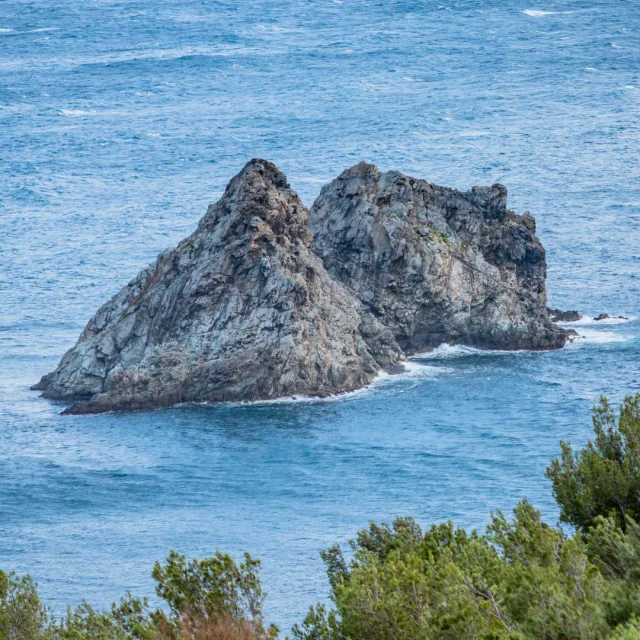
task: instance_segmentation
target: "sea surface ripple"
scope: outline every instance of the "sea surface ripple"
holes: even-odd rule
[[[640,3],[596,0],[454,0],[450,2],[337,0],[2,0],[0,9],[0,568],[32,573],[56,613],[83,598],[102,608],[128,590],[152,594],[151,567],[172,548],[199,558],[220,549],[238,556],[245,549],[263,560],[268,617],[286,629],[328,591],[318,550],[349,539],[366,523],[411,514],[424,524],[451,519],[467,527],[484,527],[491,509],[508,510],[525,495],[554,522],[558,515],[543,471],[563,438],[582,445],[590,435],[590,409],[602,392],[616,401],[640,388],[640,170]],[[324,183],[361,159],[457,188],[500,182],[508,186],[511,209],[533,212],[549,258],[549,305],[593,315],[603,312],[631,317],[630,322],[580,324],[581,340],[554,353],[504,353],[445,347],[412,361],[410,374],[331,402],[295,401],[253,405],[191,406],[141,413],[61,418],[62,405],[41,399],[27,388],[55,366],[97,308],[159,253],[189,233],[232,176],[255,155],[275,161],[309,206]]]

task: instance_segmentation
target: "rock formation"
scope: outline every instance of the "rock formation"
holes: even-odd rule
[[[359,303],[338,283],[331,280],[320,260],[311,250],[312,237],[307,227],[308,211],[274,164],[254,159],[230,182],[220,202],[210,207],[194,233],[173,249],[162,254],[95,314],[76,343],[64,356],[57,369],[34,386],[50,398],[89,402],[73,405],[71,414],[154,407],[186,402],[259,400],[299,394],[325,396],[366,386],[382,369],[393,370],[405,357],[388,330],[366,312],[361,312]]]
[[[574,322],[579,321],[582,317],[579,312],[575,310],[563,311],[559,309],[552,309],[547,309],[549,317],[552,322]]]
[[[610,319],[626,320],[630,319],[628,317],[620,316],[609,316],[611,315],[605,313],[600,313],[597,317],[593,317],[594,321],[600,321]]]
[[[545,251],[535,234],[535,219],[529,214],[517,215],[507,209],[507,192],[505,186],[476,187],[467,192],[441,187],[395,172],[382,173],[372,164],[360,163],[346,171],[324,188],[312,208],[310,227],[314,237],[314,249],[331,275],[357,297],[392,333],[408,355],[428,350],[442,343],[461,343],[482,348],[515,349],[552,349],[564,346],[569,334],[550,321],[547,314],[545,285],[546,269]]]
[[[313,208],[311,229],[316,236],[314,249],[308,223],[309,213],[273,163],[254,159],[232,180],[220,201],[210,207],[192,235],[164,253],[99,310],[55,370],[33,386],[49,398],[77,402],[66,412],[81,413],[148,408],[180,403],[261,400],[294,395],[325,396],[359,388],[371,382],[381,371],[399,372],[406,355],[429,349],[443,342],[462,343],[484,348],[547,349],[562,347],[570,334],[550,322],[546,311],[544,250],[535,235],[535,223],[531,215],[518,216],[507,210],[505,187],[476,188],[466,193],[440,187],[393,172],[382,174],[373,166],[361,162],[323,189]]]

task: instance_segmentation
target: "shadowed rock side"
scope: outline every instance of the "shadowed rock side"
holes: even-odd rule
[[[57,369],[34,386],[48,398],[78,401],[68,412],[85,413],[163,406],[182,402],[259,400],[299,394],[321,396],[352,390],[371,382],[381,369],[394,370],[405,357],[390,332],[368,313],[361,311],[361,304],[326,272],[321,261],[311,250],[312,237],[307,227],[308,211],[273,163],[253,159],[229,184],[221,200],[210,207],[194,233],[175,248],[164,253],[98,311],[90,321],[74,347],[65,354]]]
[[[505,186],[476,187],[466,193],[441,187],[394,172],[382,173],[373,165],[360,162],[323,188],[311,211],[310,227],[315,239],[314,249],[331,275],[359,298],[385,326],[391,329],[400,346],[409,354],[428,350],[442,343],[461,343],[481,348],[518,349],[555,349],[564,346],[569,334],[549,320],[546,308],[546,252],[535,235],[535,219],[529,214],[517,215],[507,209],[507,192]]]

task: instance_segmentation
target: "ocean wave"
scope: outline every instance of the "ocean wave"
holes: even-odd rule
[[[255,46],[242,46],[233,44],[217,45],[189,46],[166,49],[147,49],[107,55],[81,60],[80,65],[113,65],[123,63],[135,63],[149,61],[171,62],[196,57],[227,57],[251,55],[268,55],[272,53]]]
[[[404,362],[405,371],[397,374],[391,374],[381,371],[371,383],[357,390],[323,397],[299,395],[282,397],[268,400],[263,400],[221,403],[227,406],[246,407],[265,406],[285,404],[321,404],[341,402],[372,395],[384,388],[394,387],[403,382],[433,379],[449,372],[450,369],[425,365],[414,362]],[[220,403],[190,403],[177,406],[216,406]]]
[[[620,318],[614,317],[596,321],[592,316],[583,316],[580,320],[569,322],[559,322],[556,324],[570,328],[574,328],[584,326],[594,326],[615,325],[628,323],[634,321],[637,317],[631,316]]]
[[[434,350],[427,352],[415,354],[411,357],[412,360],[435,359],[444,359],[455,358],[464,356],[487,355],[507,355],[530,352],[526,350],[520,350],[516,351],[512,350],[480,349],[465,345],[452,345],[445,343],[435,348]]]
[[[530,9],[526,9],[521,12],[531,17],[544,17],[544,16],[557,14],[559,12],[551,11],[547,11]]]
[[[612,331],[601,331],[594,329],[581,328],[578,331],[578,335],[566,346],[585,344],[583,343],[594,344],[600,344],[622,342],[626,342],[629,338],[628,336]]]
[[[54,31],[59,29],[56,27],[47,27],[32,29],[21,31],[16,31],[15,29],[11,28],[0,27],[0,35],[9,35],[9,34],[17,36],[27,34],[46,32]]]
[[[89,115],[89,112],[79,109],[61,109],[58,114],[70,117],[76,117],[80,116]]]

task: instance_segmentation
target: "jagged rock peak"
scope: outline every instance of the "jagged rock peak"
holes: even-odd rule
[[[332,281],[318,257],[310,250],[311,236],[306,227],[309,213],[277,167],[263,160],[251,160],[229,184],[220,200],[211,206],[193,234],[166,252],[96,312],[74,347],[65,354],[56,370],[35,385],[46,397],[81,402],[70,409],[71,414],[164,406],[176,403],[259,400],[294,395],[324,396],[355,389],[369,383],[382,369],[395,370],[405,357],[391,334],[341,284]]]
[[[221,200],[209,207],[199,226],[203,229],[211,230],[221,222],[228,225],[228,233],[237,234],[239,230],[238,225],[258,229],[267,225],[280,242],[287,242],[299,238],[306,246],[310,246],[312,238],[307,226],[309,213],[294,190],[290,186],[285,175],[273,163],[255,157],[230,181]]]
[[[518,349],[550,349],[562,347],[569,334],[549,321],[546,309],[546,266],[545,251],[535,234],[535,221],[530,214],[518,215],[507,209],[507,189],[502,185],[475,187],[465,193],[392,171],[381,173],[375,165],[362,162],[347,170],[323,189],[312,208],[310,225],[314,238],[314,249],[332,276],[358,297],[384,325],[390,329],[407,354],[428,350],[444,342],[466,344],[483,348]]]

